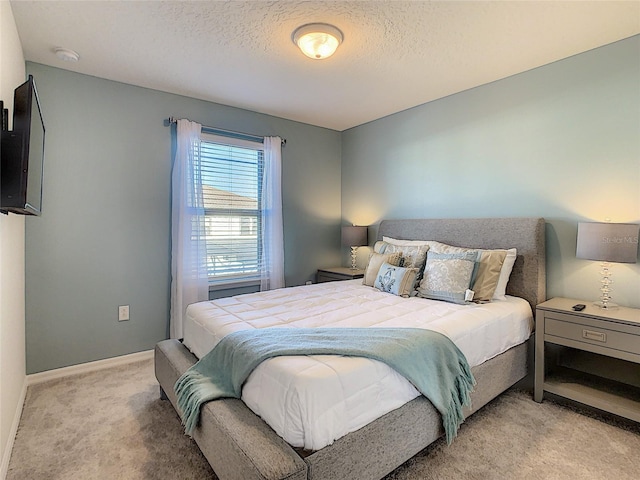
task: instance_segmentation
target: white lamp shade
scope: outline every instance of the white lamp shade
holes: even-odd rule
[[[582,222],[578,224],[576,258],[619,263],[636,263],[638,254],[638,237],[640,225],[636,224]]]

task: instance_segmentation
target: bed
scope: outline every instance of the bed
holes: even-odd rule
[[[395,406],[373,420],[365,419],[335,441],[331,438],[322,442],[291,439],[283,432],[279,435],[240,399],[226,399],[209,402],[202,408],[200,423],[192,435],[220,479],[376,479],[382,477],[406,461],[443,434],[440,415],[424,396],[415,395],[400,406]],[[500,218],[496,219],[457,219],[385,220],[380,223],[377,238],[389,237],[408,240],[432,240],[451,245],[488,249],[516,248],[518,253],[507,287],[508,298],[519,297],[533,312],[536,304],[545,300],[545,271],[544,220],[540,218]],[[521,339],[516,345],[498,351],[487,360],[480,356],[469,363],[478,385],[472,395],[472,405],[464,412],[468,416],[527,375],[528,342]],[[172,387],[182,373],[198,360],[191,350],[200,355],[209,347],[197,343],[206,335],[195,326],[187,346],[176,340],[166,340],[156,345],[155,366],[162,393],[176,406],[176,397]],[[357,289],[357,281],[342,282],[339,290],[337,284],[320,287],[331,291]],[[301,294],[304,287],[295,287],[290,293]],[[228,322],[228,329],[237,328],[235,322]],[[256,401],[247,399],[248,404]]]

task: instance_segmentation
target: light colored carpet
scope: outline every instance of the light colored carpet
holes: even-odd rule
[[[153,362],[149,360],[57,380],[29,387],[23,413],[9,466],[7,480],[133,479],[217,479],[193,441],[183,435],[179,420],[169,402],[160,400],[158,386],[153,373]],[[621,422],[594,415],[586,415],[547,400],[541,404],[535,403],[527,392],[511,390],[480,410],[463,424],[458,437],[449,448],[441,439],[389,475],[385,480],[450,479],[490,480],[537,479],[637,479],[640,471],[640,425],[630,422]]]

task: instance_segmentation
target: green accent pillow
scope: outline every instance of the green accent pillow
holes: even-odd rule
[[[472,251],[461,253],[436,253],[430,251],[428,254],[423,278],[417,290],[418,296],[431,299],[440,300],[461,304],[466,304],[473,300],[466,297],[468,288],[472,283],[480,251]]]
[[[504,291],[512,268],[506,265],[510,250],[500,249],[484,249],[457,247],[437,242],[431,242],[430,248],[429,252],[440,253],[465,253],[471,251],[479,251],[480,255],[478,259],[477,272],[472,283],[471,290],[474,290],[474,302],[489,302],[493,299],[504,299]],[[505,279],[500,290],[500,279],[505,275]],[[512,253],[515,259],[515,248]],[[508,271],[504,272],[508,267]]]
[[[392,265],[388,263],[383,263],[379,270],[374,283],[374,287],[382,291],[403,297],[409,297],[413,290],[417,274],[419,269],[413,268],[405,268]]]

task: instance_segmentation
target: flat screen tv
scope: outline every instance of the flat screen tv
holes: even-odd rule
[[[40,104],[33,75],[29,75],[28,80],[23,84],[17,87],[14,92],[13,130],[8,132],[4,121],[1,140],[0,161],[0,212],[28,215],[40,215],[42,208],[42,194],[45,138],[45,128]]]

